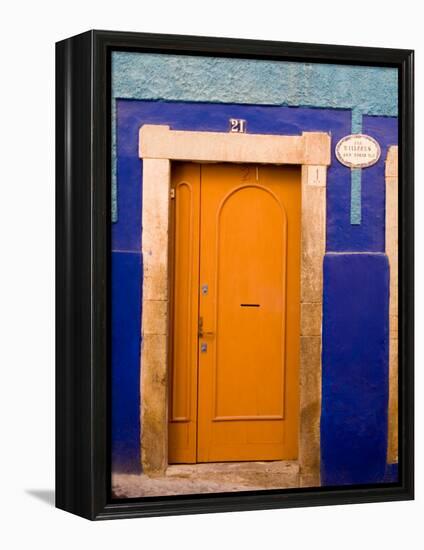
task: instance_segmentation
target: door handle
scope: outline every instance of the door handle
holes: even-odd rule
[[[199,317],[198,330],[198,337],[200,338],[204,338],[210,336],[214,336],[215,333],[210,331],[204,331],[203,328],[203,317]]]

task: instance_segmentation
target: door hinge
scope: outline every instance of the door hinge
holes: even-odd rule
[[[172,188],[170,190],[170,197],[171,199],[175,199],[175,190],[176,189]]]

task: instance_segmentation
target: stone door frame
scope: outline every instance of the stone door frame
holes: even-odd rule
[[[388,258],[390,270],[389,328],[389,393],[388,416],[388,445],[387,460],[388,464],[398,464],[398,362],[398,145],[388,147],[385,165],[386,200],[385,219],[385,233],[386,253]]]
[[[141,449],[143,472],[151,475],[164,473],[168,465],[168,362],[169,260],[170,240],[169,221],[171,161],[216,162],[268,164],[292,164],[301,165],[301,311],[299,452],[298,457],[301,486],[320,486],[320,447],[322,312],[323,266],[326,234],[326,171],[331,162],[331,136],[323,132],[305,132],[297,136],[187,131],[175,131],[164,125],[142,125],[139,134],[139,155],[143,162],[142,249],[143,261],[141,372],[140,394],[141,400]]]

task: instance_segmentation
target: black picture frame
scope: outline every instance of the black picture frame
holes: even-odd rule
[[[414,176],[413,51],[407,50],[276,42],[270,41],[99,31],[90,31],[56,43],[56,335],[56,507],[92,520],[180,514],[217,512],[403,500],[414,499],[414,374],[414,258],[413,180]],[[234,57],[396,67],[399,71],[399,419],[399,483],[364,486],[276,490],[254,492],[132,499],[122,502],[112,501],[110,492],[109,427],[109,357],[108,314],[110,197],[110,54],[112,50]]]

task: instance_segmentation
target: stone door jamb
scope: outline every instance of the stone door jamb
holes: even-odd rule
[[[139,155],[143,162],[142,251],[143,259],[141,378],[141,450],[143,471],[150,475],[165,473],[167,467],[168,409],[167,367],[168,359],[169,241],[169,214],[171,161],[291,164],[301,165],[302,174],[301,221],[301,311],[300,388],[299,461],[301,486],[318,486],[320,482],[320,431],[323,261],[325,250],[326,216],[326,173],[331,161],[331,136],[322,132],[305,132],[298,136],[182,131],[175,131],[163,125],[145,125],[140,128],[139,141]]]

